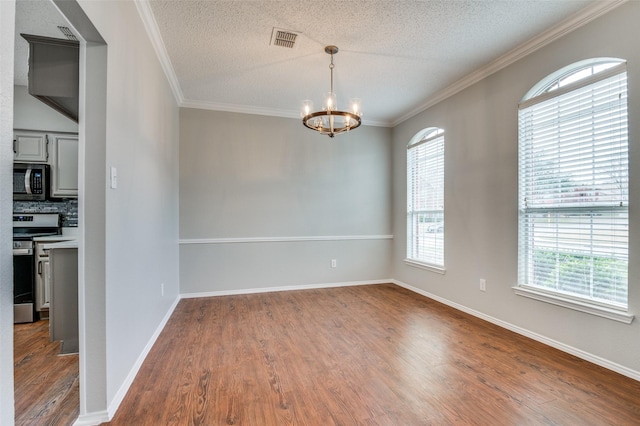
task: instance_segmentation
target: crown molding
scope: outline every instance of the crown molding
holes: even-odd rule
[[[259,115],[288,118],[300,119],[300,115],[298,111],[270,108],[258,107],[243,105],[218,103],[214,102],[194,100],[190,100],[184,99],[179,105],[180,107],[219,111]],[[381,127],[391,127],[391,123],[387,122],[367,120],[362,120],[362,125]]]
[[[215,102],[185,99],[180,103],[180,107],[229,112],[259,115],[280,117],[287,118],[300,118],[299,114],[288,110],[241,105],[220,103]]]
[[[177,103],[180,106],[184,99],[183,93],[174,69],[170,60],[156,21],[150,6],[149,0],[134,0],[135,5],[142,20],[147,33],[165,74]]]
[[[629,0],[613,0],[611,1],[598,1],[573,15],[548,30],[511,50],[493,61],[468,75],[430,97],[425,103],[392,121],[391,126],[394,127],[474,84],[496,72],[501,70],[547,45],[607,13],[628,1]]]
[[[393,127],[393,126],[392,122],[388,121],[380,121],[372,120],[362,119],[362,124],[368,126],[381,127],[385,127],[389,128]]]

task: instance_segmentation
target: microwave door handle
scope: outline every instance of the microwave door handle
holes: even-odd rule
[[[25,175],[25,190],[27,194],[32,194],[31,183],[31,178],[32,170],[29,166],[26,170]]]

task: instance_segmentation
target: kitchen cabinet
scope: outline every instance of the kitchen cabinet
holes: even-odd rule
[[[35,303],[36,311],[40,313],[40,319],[47,318],[50,304],[50,297],[51,281],[49,257],[47,252],[46,256],[37,255],[36,260],[37,265],[36,269],[35,286]]]
[[[48,257],[42,261],[41,266],[42,285],[41,300],[41,311],[44,311],[46,315],[44,316],[48,317],[48,313],[50,305],[51,283],[50,263]],[[36,289],[36,294],[38,294],[37,291]]]
[[[77,198],[78,194],[78,135],[69,133],[59,133],[28,131],[14,131],[14,162],[45,163],[50,164],[50,197],[55,198]]]
[[[46,163],[48,160],[48,139],[46,133],[16,131],[14,134],[13,149],[15,162],[38,163]]]
[[[77,135],[58,134],[50,134],[51,146],[51,154],[49,163],[51,167],[51,196],[55,198],[74,198],[78,196],[78,139]]]
[[[35,241],[35,259],[36,263],[35,286],[35,310],[40,313],[40,318],[43,319],[49,317],[51,287],[51,279],[49,253],[49,249],[44,249],[44,245],[62,241],[60,240],[53,240],[49,238],[45,241]]]
[[[79,348],[78,330],[78,254],[77,245],[73,247],[74,243],[57,243],[44,246],[49,249],[51,284],[50,315],[49,325],[51,341],[61,341],[60,354],[77,353]]]

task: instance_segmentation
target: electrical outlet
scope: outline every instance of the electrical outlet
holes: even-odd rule
[[[331,262],[331,266],[332,268],[336,268],[337,266],[337,261],[336,259],[332,259]]]
[[[480,279],[480,281],[479,286],[481,291],[486,291],[486,280],[484,279]]]
[[[164,296],[164,283],[161,283],[161,296]]]

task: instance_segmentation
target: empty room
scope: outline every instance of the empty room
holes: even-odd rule
[[[1,218],[0,424],[149,425],[524,425],[635,425],[640,419],[640,294],[640,145],[639,1],[562,0],[558,1],[173,1],[3,0],[2,7],[1,147]],[[16,250],[11,267],[8,229],[18,230],[60,205],[62,246],[50,245],[52,260],[73,245],[73,278],[51,277],[51,292],[65,284],[75,296],[63,313],[78,322],[73,337],[55,338],[51,328],[64,315],[59,308],[14,323]],[[76,115],[70,118],[42,100],[32,80],[37,63],[31,40],[61,43],[76,50],[74,79]],[[65,170],[47,138],[61,132],[74,138],[74,192],[59,197],[47,185],[40,199],[24,197],[33,185],[15,185],[17,171],[42,167],[53,186]],[[21,157],[24,135],[43,135],[42,158],[26,161]],[[38,373],[30,363],[45,351],[28,338],[39,329],[52,357]],[[33,393],[52,394],[40,403]],[[7,196],[14,172],[14,198]]]

